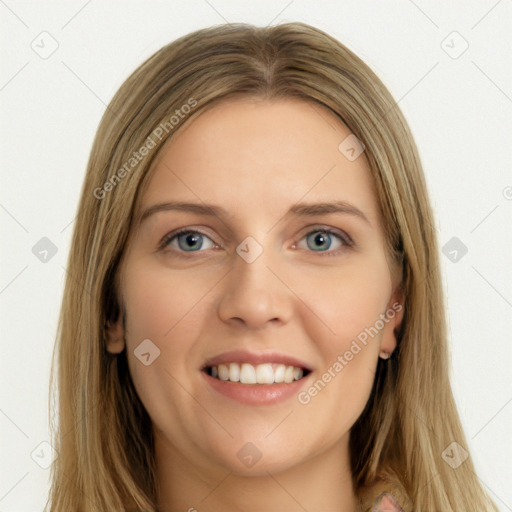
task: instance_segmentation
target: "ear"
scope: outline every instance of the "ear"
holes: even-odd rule
[[[125,346],[125,335],[123,323],[121,313],[115,323],[107,321],[107,326],[106,330],[107,334],[106,347],[108,352],[114,354],[118,354],[124,350]]]
[[[398,286],[393,293],[388,303],[385,315],[385,326],[383,330],[383,334],[380,347],[381,354],[383,353],[391,355],[396,348],[397,342],[397,337],[396,333],[399,329],[405,312],[405,295],[401,286]]]

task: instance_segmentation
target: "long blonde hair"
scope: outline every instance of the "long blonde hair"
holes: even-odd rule
[[[457,467],[446,462],[443,453],[454,442],[468,449],[450,387],[444,305],[434,222],[419,156],[408,126],[393,97],[370,68],[346,47],[322,31],[300,22],[262,28],[240,23],[201,29],[166,45],[135,70],[112,99],[100,123],[87,166],[70,252],[50,384],[50,398],[58,372],[58,426],[51,425],[57,457],[52,467],[52,483],[47,505],[49,512],[155,510],[155,472],[150,419],[136,393],[128,369],[125,350],[119,355],[107,353],[105,325],[122,313],[117,293],[118,268],[129,236],[138,201],[150,177],[150,166],[162,145],[208,107],[239,95],[271,99],[294,97],[325,106],[337,115],[362,142],[373,175],[390,257],[402,267],[405,314],[398,334],[398,347],[390,361],[379,361],[373,390],[365,410],[350,432],[352,474],[356,491],[370,485],[387,468],[392,469],[410,497],[413,511],[498,510],[480,485],[470,456]]]

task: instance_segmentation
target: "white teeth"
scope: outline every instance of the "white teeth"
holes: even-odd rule
[[[293,371],[294,367],[292,366],[287,366],[284,375],[284,382],[287,383],[291,383],[293,380]]]
[[[258,384],[270,384],[274,383],[274,372],[271,364],[261,364],[256,367],[256,379]]]
[[[238,363],[233,362],[210,367],[210,376],[224,381],[239,382],[243,384],[261,384],[286,383],[290,383],[303,377],[304,373],[302,368],[280,364],[266,363],[254,366],[248,363]]]
[[[236,363],[230,363],[229,368],[229,380],[233,382],[238,382],[240,379],[240,368],[238,364]]]
[[[256,371],[254,367],[252,365],[244,363],[241,367],[240,374],[240,382],[244,384],[254,384],[257,382],[256,377]]]
[[[274,371],[274,382],[276,383],[280,383],[284,382],[284,376],[286,367],[282,364],[279,364]]]
[[[225,381],[229,380],[229,370],[227,366],[223,364],[219,364],[221,365],[218,365],[218,378]]]
[[[293,372],[293,376],[294,380],[299,380],[303,375],[303,370],[300,368],[294,367]]]

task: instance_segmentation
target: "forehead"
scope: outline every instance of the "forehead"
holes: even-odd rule
[[[246,212],[263,214],[262,209],[276,217],[298,201],[311,202],[342,200],[358,203],[370,219],[377,220],[377,207],[370,170],[364,152],[356,159],[349,159],[340,146],[352,134],[349,128],[330,110],[316,103],[297,99],[261,100],[244,98],[223,102],[205,111],[178,133],[161,150],[153,165],[151,178],[142,200],[143,207],[168,200],[192,200],[218,204],[241,215]]]

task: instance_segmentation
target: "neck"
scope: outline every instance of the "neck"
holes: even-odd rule
[[[162,512],[211,512],[215,511],[232,512],[243,510],[247,512],[260,512],[274,510],[321,512],[329,511],[354,512],[358,510],[357,500],[353,488],[349,462],[348,435],[335,446],[326,447],[324,451],[299,465],[277,472],[271,470],[260,472],[260,476],[248,476],[236,474],[219,464],[214,471],[209,467],[193,464],[160,434],[155,434],[155,452],[158,484],[157,509]]]

